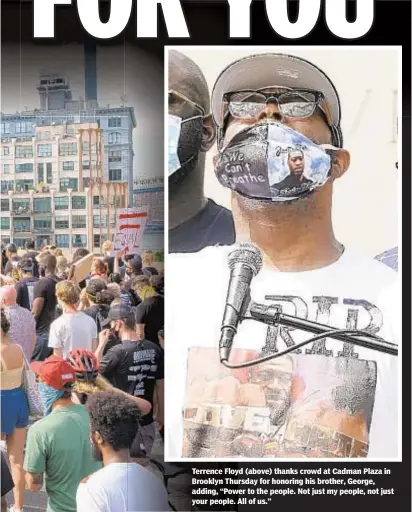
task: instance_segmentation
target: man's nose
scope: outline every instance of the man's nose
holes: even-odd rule
[[[258,116],[258,121],[260,121],[264,119],[272,119],[278,121],[283,121],[284,117],[280,111],[277,102],[268,102]]]

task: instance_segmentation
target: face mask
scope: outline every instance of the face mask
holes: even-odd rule
[[[188,119],[181,119],[180,117],[169,115],[168,128],[168,169],[169,183],[176,183],[193,170],[196,165],[202,141],[202,135],[203,117],[199,115]]]
[[[39,394],[43,405],[44,416],[46,416],[52,412],[52,406],[57,400],[63,396],[64,392],[63,390],[57,390],[47,385],[42,382],[39,382],[38,387]]]
[[[215,170],[218,180],[222,185],[250,198],[275,202],[284,202],[298,199],[309,194],[319,187],[324,185],[330,176],[331,164],[330,150],[339,150],[333,146],[325,145],[319,146],[303,135],[282,124],[276,123],[265,123],[243,130],[234,136],[227,146],[219,150],[219,155],[215,160]]]

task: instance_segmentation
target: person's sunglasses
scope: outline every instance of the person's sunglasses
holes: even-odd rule
[[[286,89],[279,92],[264,92],[260,90],[243,90],[225,93],[223,99],[222,112],[223,120],[225,120],[228,114],[237,119],[250,120],[258,118],[261,113],[265,110],[267,104],[276,103],[278,107],[280,114],[287,118],[306,118],[311,117],[318,106],[327,118],[327,122],[330,123],[328,112],[324,105],[320,105],[324,102],[324,96],[321,92],[308,89],[296,89],[292,90]]]

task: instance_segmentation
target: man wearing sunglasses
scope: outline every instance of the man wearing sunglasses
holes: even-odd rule
[[[396,273],[378,262],[351,252],[335,238],[332,221],[332,198],[335,181],[347,171],[350,161],[349,153],[344,149],[341,128],[341,107],[337,91],[325,73],[308,61],[285,54],[260,54],[246,57],[232,63],[218,77],[212,93],[212,113],[217,126],[218,153],[213,162],[218,182],[232,190],[232,206],[238,242],[250,242],[259,247],[263,257],[263,267],[251,283],[251,299],[258,303],[277,305],[286,314],[342,329],[366,330],[392,342],[396,342],[396,300],[388,307],[386,298],[396,279]],[[283,357],[233,371],[220,362],[218,346],[230,275],[227,260],[231,247],[208,248],[194,255],[170,255],[168,261],[169,288],[167,320],[168,338],[173,348],[167,359],[174,385],[166,387],[168,458],[213,458],[226,461],[252,458],[395,458],[398,454],[397,394],[398,376],[396,357],[331,339],[314,342]],[[268,326],[251,319],[239,325],[228,362],[238,364],[276,353],[310,338],[310,333],[278,325]],[[281,367],[282,378],[254,378],[258,375],[278,375]],[[296,168],[290,165],[291,155],[301,158]],[[282,186],[295,173],[294,183]],[[296,179],[303,174],[307,180]]]
[[[169,51],[169,92],[168,99],[169,115],[168,138],[169,196],[169,252],[187,253],[196,252],[207,246],[220,244],[225,245],[234,243],[235,238],[232,214],[229,210],[204,197],[204,176],[206,152],[211,148],[215,140],[216,132],[212,117],[209,113],[210,99],[207,83],[201,71],[195,63],[179,52]]]

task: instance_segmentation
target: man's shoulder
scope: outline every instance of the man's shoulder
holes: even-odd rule
[[[390,285],[394,283],[397,279],[397,274],[394,270],[372,257],[348,250],[345,255],[344,262],[348,269],[352,268],[357,274],[365,273],[364,278],[371,279],[378,278],[380,283]]]

